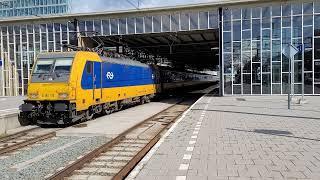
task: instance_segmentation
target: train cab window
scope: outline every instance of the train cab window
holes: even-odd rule
[[[86,65],[86,71],[88,74],[92,74],[93,70],[93,62],[89,61],[88,61]]]

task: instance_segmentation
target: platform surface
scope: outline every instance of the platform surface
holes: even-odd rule
[[[198,101],[173,129],[162,138],[130,174],[126,179],[149,180],[157,179],[170,180],[183,180],[187,179],[206,180],[224,179],[228,180],[239,179],[255,180],[260,179],[309,179],[320,180],[320,97],[306,97],[308,103],[303,105],[293,105],[292,110],[288,110],[285,96],[216,97],[208,95]]]
[[[142,105],[132,107],[112,114],[100,117],[96,119],[86,122],[87,127],[75,128],[77,127],[69,127],[57,132],[57,136],[103,136],[113,138],[117,136],[121,133],[135,125],[152,116],[173,105],[178,100],[174,99],[160,102],[153,102]]]
[[[19,108],[18,110],[19,106],[24,102],[22,101],[26,98],[23,96],[18,96],[16,97],[0,97],[0,115],[6,114],[10,114],[18,112]]]

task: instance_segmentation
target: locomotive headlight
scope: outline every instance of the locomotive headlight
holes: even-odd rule
[[[65,99],[68,98],[69,94],[67,93],[59,93],[59,98]]]
[[[34,99],[38,98],[39,94],[37,93],[30,93],[29,96],[30,98]]]

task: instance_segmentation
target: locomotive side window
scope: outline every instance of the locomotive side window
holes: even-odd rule
[[[86,65],[86,71],[88,74],[92,74],[93,70],[93,62],[89,61],[88,61]]]

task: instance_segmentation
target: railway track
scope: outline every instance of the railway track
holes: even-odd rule
[[[46,178],[51,180],[72,179],[80,179],[96,178],[107,179],[124,179],[135,166],[156,143],[160,138],[161,136],[178,117],[198,99],[199,95],[193,95],[191,99],[190,96],[187,100],[183,100],[162,111],[127,130],[112,140],[83,156],[78,157],[76,161],[69,162],[69,165],[58,170],[53,174],[49,174]]]
[[[22,131],[12,135],[6,136],[0,139],[0,156],[2,156],[8,153],[21,149],[25,147],[39,142],[53,137],[56,135],[56,130],[50,130],[46,129],[44,130],[38,127],[37,127]]]

